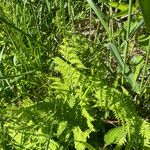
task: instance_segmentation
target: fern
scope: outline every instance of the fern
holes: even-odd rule
[[[116,145],[115,149],[121,149],[123,146],[127,149],[146,149],[150,148],[150,124],[138,115],[131,96],[128,92],[121,92],[112,87],[106,79],[106,72],[109,79],[108,71],[107,72],[103,62],[99,59],[99,55],[95,55],[96,51],[91,45],[91,43],[77,35],[66,37],[60,45],[59,50],[59,57],[54,58],[54,75],[46,77],[49,84],[47,97],[42,99],[42,101],[34,102],[28,97],[24,98],[19,106],[5,106],[6,113],[3,112],[3,127],[2,131],[4,136],[5,131],[9,140],[5,140],[0,144],[7,143],[6,145],[11,146],[16,149],[53,149],[51,150],[60,149],[76,149],[78,150],[93,149],[94,142],[92,142],[92,135],[99,132],[99,131],[106,135],[104,137],[105,145],[101,145],[106,149],[111,145],[115,144]],[[110,118],[111,117],[118,121],[116,128],[111,128],[106,134],[105,127],[105,121]],[[99,144],[95,149],[100,149],[100,144]],[[98,143],[102,140],[98,136]]]
[[[105,146],[112,144],[117,144],[119,146],[123,146],[121,145],[125,144],[126,140],[126,133],[124,129],[124,126],[120,126],[122,127],[117,127],[108,131],[109,132],[105,135],[104,139],[106,144]]]
[[[87,130],[83,132],[80,128],[81,127],[76,127],[73,129],[75,144],[75,148],[78,150],[85,150],[86,146],[83,144],[87,142],[86,141],[89,136],[89,134],[92,132],[89,130]]]
[[[109,131],[105,136],[105,142],[106,142],[105,146],[112,144],[117,144],[117,148],[126,144],[126,148],[130,149],[133,147],[138,148],[149,147],[149,136],[143,131],[148,131],[149,124],[140,117],[139,117],[137,113],[131,97],[128,93],[122,93],[112,87],[107,86],[105,81],[103,79],[105,72],[101,66],[101,74],[96,74],[94,79],[92,75],[92,71],[89,76],[82,74],[79,70],[83,70],[87,71],[85,66],[87,62],[82,63],[80,59],[84,58],[79,58],[80,54],[77,45],[78,41],[78,37],[72,37],[72,39],[65,39],[62,46],[59,47],[61,48],[60,52],[63,57],[66,61],[56,57],[54,61],[56,65],[55,70],[61,73],[63,79],[62,84],[68,87],[68,93],[75,93],[75,99],[78,98],[78,102],[81,108],[82,116],[87,119],[87,125],[90,131],[90,133],[86,134],[86,131],[81,131],[80,127],[74,127],[73,131],[78,129],[78,133],[84,137],[84,133],[86,135],[82,142],[86,142],[86,140],[91,132],[95,132],[95,129],[92,123],[94,120],[94,118],[90,116],[88,110],[90,106],[90,99],[86,96],[90,93],[96,98],[95,102],[95,106],[101,109],[113,111],[114,116],[118,119],[118,123],[123,127],[118,127]],[[75,142],[76,148],[79,149],[78,147],[85,149],[82,143]],[[79,138],[81,142],[81,138],[77,136],[74,131],[75,140]],[[89,88],[83,92],[86,84],[87,84]],[[69,104],[72,99],[68,97],[67,99]],[[101,78],[97,78],[96,75],[102,76]],[[91,86],[88,85],[92,82]],[[56,85],[56,82],[52,83]],[[114,132],[116,134],[110,134]],[[81,145],[83,146],[78,146],[78,144]],[[96,60],[93,62],[96,63]]]
[[[86,95],[87,90],[83,92],[86,81],[85,82],[86,78],[85,75],[80,72],[80,70],[86,70],[86,68],[77,55],[79,52],[78,45],[74,45],[78,43],[77,42],[78,38],[72,37],[72,39],[64,39],[63,43],[64,44],[60,46],[60,52],[63,59],[57,57],[54,59],[55,67],[55,71],[60,73],[62,77],[62,78],[61,82],[57,77],[52,79],[53,82],[51,88],[54,89],[56,94],[59,87],[59,89],[58,94],[63,93],[63,94],[63,98],[65,95],[66,97],[64,100],[66,99],[68,104],[72,108],[74,107],[77,102],[78,104],[77,109],[81,109],[81,116],[86,119],[88,129],[85,131],[83,133],[79,125],[72,128],[73,134],[74,134],[75,146],[77,150],[85,149],[86,146],[82,143],[85,143],[88,138],[90,134],[90,133],[95,131],[94,127],[92,123],[93,119],[88,112],[87,107],[87,103],[88,103]],[[65,88],[65,92],[64,94],[63,92],[64,90]]]
[[[97,106],[98,106],[105,109],[106,108],[112,111],[117,119],[123,124],[122,128],[117,128],[112,130],[105,135],[106,141],[106,145],[108,145],[114,143],[121,145],[125,144],[125,141],[128,140],[128,142],[125,146],[129,148],[134,147],[138,148],[137,146],[141,145],[141,148],[145,147],[149,147],[150,142],[150,138],[145,132],[144,134],[145,129],[148,133],[149,131],[149,127],[150,127],[149,123],[144,120],[140,117],[139,117],[133,104],[132,99],[131,97],[120,92],[112,88],[109,88],[105,86],[103,89],[104,90],[97,90],[96,94],[95,95],[97,99]],[[118,139],[119,135],[120,136],[123,135],[122,137],[124,140],[120,142]],[[127,135],[126,139],[124,139],[126,134],[128,134]],[[113,135],[111,134],[112,132],[116,134]],[[101,96],[101,97],[99,96],[100,94]],[[111,141],[109,140],[110,138],[111,140]],[[115,141],[117,142],[112,142]]]

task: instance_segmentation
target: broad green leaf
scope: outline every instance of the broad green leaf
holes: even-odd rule
[[[124,3],[112,2],[110,2],[109,5],[122,11],[127,11],[128,9],[128,4]]]
[[[128,13],[129,4],[127,4],[123,2],[120,3],[116,2],[110,2],[108,4],[112,7],[117,8],[117,9],[121,11],[119,12],[114,14],[113,17],[116,18],[121,17],[125,17]],[[133,13],[136,9],[137,10],[138,5],[137,0],[133,6],[132,4],[132,11]]]
[[[139,55],[138,56],[134,56],[131,61],[131,65],[134,65],[135,66],[134,77],[134,81],[136,81],[139,76],[141,72],[141,70],[143,66],[144,63],[143,56]]]
[[[130,34],[130,38],[132,38],[139,29],[144,23],[144,22],[143,18],[140,22],[136,23],[134,23],[135,25],[133,29],[131,30]]]
[[[150,32],[150,0],[137,0],[139,1],[139,5],[141,9],[142,13],[146,26],[148,32]]]

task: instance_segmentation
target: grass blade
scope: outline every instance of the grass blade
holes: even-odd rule
[[[140,94],[140,89],[138,83],[134,80],[134,76],[133,74],[127,65],[125,65],[116,47],[111,43],[109,43],[107,44],[108,50],[109,48],[112,52],[114,56],[115,57],[118,64],[123,74],[127,81],[131,86],[134,91],[138,94]],[[125,66],[125,69],[124,67]]]
[[[45,0],[46,5],[48,10],[48,13],[50,13],[50,6],[48,0]]]
[[[138,0],[139,2],[139,3],[142,13],[146,26],[148,32],[150,32],[150,12],[149,11],[150,7],[149,9],[150,4],[150,0]]]
[[[146,56],[145,65],[144,63],[144,68],[143,72],[142,79],[140,87],[141,91],[144,87],[144,78],[146,74],[148,66],[148,62],[150,54],[150,38],[149,40],[149,44],[147,48]]]

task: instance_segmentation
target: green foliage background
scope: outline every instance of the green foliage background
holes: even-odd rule
[[[149,101],[150,97],[149,59],[150,43],[150,37],[144,25],[139,9],[137,1],[120,1],[104,1],[59,0],[47,0],[43,1],[29,0],[18,1],[12,0],[0,0],[0,93],[0,149],[5,150],[62,150],[83,150],[87,149],[92,150],[107,149],[105,150],[138,149],[150,150],[150,126],[149,121],[150,105]],[[131,13],[132,18],[127,17]]]

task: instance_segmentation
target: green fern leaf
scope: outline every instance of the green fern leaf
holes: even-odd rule
[[[84,143],[86,143],[87,139],[88,138],[91,131],[89,130],[87,130],[83,132],[80,128],[81,127],[76,127],[73,129],[74,137],[74,141],[76,150],[85,150],[86,147]]]
[[[125,144],[126,140],[126,132],[124,127],[123,126],[121,127],[117,127],[108,131],[105,135],[104,139],[105,143],[105,147],[108,145],[112,144],[116,144],[120,146],[123,146],[121,145]]]
[[[58,137],[63,133],[67,126],[67,121],[64,121],[60,122],[58,127],[57,134]]]

